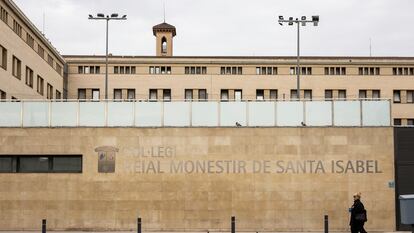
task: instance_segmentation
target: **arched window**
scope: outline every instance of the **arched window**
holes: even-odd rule
[[[161,52],[163,53],[167,53],[167,41],[165,37],[163,37],[161,41]]]

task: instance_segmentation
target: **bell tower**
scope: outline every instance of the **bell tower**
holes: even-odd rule
[[[157,25],[153,27],[153,33],[156,38],[156,56],[172,56],[173,54],[173,38],[176,34],[176,28],[173,26],[167,23],[163,22],[163,23]]]

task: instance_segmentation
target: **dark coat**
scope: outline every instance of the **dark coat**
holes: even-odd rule
[[[366,215],[366,211],[362,202],[358,199],[356,201],[355,199],[353,206],[350,208],[352,209],[351,212],[350,224],[351,226],[356,225],[363,225],[365,221],[356,219],[356,215],[359,214],[365,213]]]

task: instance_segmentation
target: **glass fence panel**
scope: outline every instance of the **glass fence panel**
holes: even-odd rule
[[[190,102],[164,102],[164,126],[190,126]]]
[[[49,126],[49,102],[24,102],[23,105],[23,126],[26,127],[45,127]]]
[[[238,123],[241,126],[246,126],[246,103],[244,102],[221,102],[220,105],[220,126],[232,126],[236,127]]]
[[[162,103],[160,102],[138,102],[136,103],[135,124],[136,126],[145,127],[158,127],[162,126]]]
[[[249,102],[248,105],[248,118],[249,126],[275,126],[275,102]]]
[[[53,102],[51,105],[51,126],[54,127],[76,127],[77,125],[78,103],[76,102]]]
[[[334,101],[334,126],[360,126],[361,122],[360,101]]]
[[[22,103],[18,102],[0,102],[0,127],[20,127],[21,125],[21,113]]]
[[[217,102],[192,102],[192,126],[205,126],[207,127],[218,126],[218,107],[219,107]]]
[[[306,122],[305,122],[307,126],[331,126],[332,124],[332,102],[330,101],[326,102],[326,101],[309,101],[305,102],[306,115],[305,120],[306,118]]]
[[[303,112],[304,112],[303,106],[303,102],[295,101],[291,101],[293,102],[277,102],[276,109],[276,114],[277,126],[301,126],[301,125],[304,120]]]
[[[105,102],[80,102],[79,105],[79,125],[81,126],[85,126],[100,127],[105,126]]]
[[[387,101],[364,101],[362,102],[363,122],[363,126],[390,126],[390,103]]]
[[[121,126],[121,127],[130,126],[130,127],[134,126],[134,102],[108,102],[108,126],[112,127]]]

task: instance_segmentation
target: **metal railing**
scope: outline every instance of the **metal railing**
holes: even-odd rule
[[[77,100],[51,101],[26,100],[17,102],[0,102],[0,127],[260,127],[335,126],[391,126],[391,100],[338,100],[326,101],[322,100],[302,101],[234,101],[225,102],[215,101],[176,101],[160,102],[135,100],[127,101],[115,101],[111,100],[97,101],[81,101]]]

